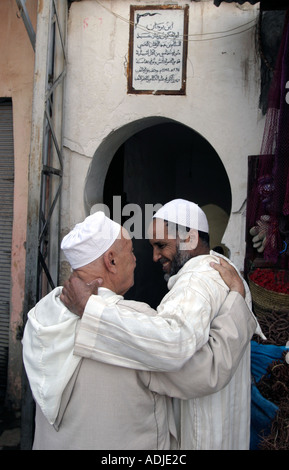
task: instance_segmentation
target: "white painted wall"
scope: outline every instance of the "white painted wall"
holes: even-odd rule
[[[86,216],[84,201],[85,184],[90,165],[99,147],[103,149],[99,161],[94,161],[94,170],[96,185],[102,185],[110,159],[121,142],[130,136],[125,134],[138,128],[140,120],[151,117],[172,119],[188,126],[202,135],[214,148],[222,160],[230,179],[232,191],[232,214],[223,241],[230,248],[232,260],[242,269],[245,249],[245,203],[247,187],[247,156],[259,153],[262,136],[264,121],[258,108],[259,92],[259,61],[255,45],[255,23],[258,19],[258,3],[255,7],[247,3],[241,6],[234,3],[224,3],[219,7],[215,7],[212,0],[195,2],[178,1],[180,5],[189,4],[189,33],[186,96],[127,95],[127,68],[129,36],[129,10],[131,2],[126,0],[86,0],[72,3],[69,15],[68,38],[68,69],[66,85],[64,142],[65,148],[65,173],[62,205],[63,209],[62,228],[63,234]],[[162,2],[151,0],[136,0],[131,4],[142,5],[156,5]]]

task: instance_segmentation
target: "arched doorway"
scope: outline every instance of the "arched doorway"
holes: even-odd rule
[[[182,198],[191,200],[199,204],[206,211],[210,225],[210,232],[213,245],[220,243],[228,221],[231,209],[231,190],[229,180],[224,167],[218,155],[209,142],[191,128],[170,120],[163,119],[159,121],[145,121],[143,127],[134,131],[131,127],[126,137],[123,133],[122,141],[112,154],[107,151],[109,146],[106,140],[106,164],[104,159],[98,161],[98,169],[105,165],[104,178],[102,184],[102,194],[97,196],[93,202],[93,186],[95,192],[97,183],[92,177],[97,168],[97,154],[92,162],[96,165],[91,171],[88,177],[86,190],[91,200],[90,205],[101,202],[107,205],[113,218],[113,201],[115,196],[121,197],[121,206],[128,204],[137,204],[142,210],[142,238],[133,240],[137,263],[135,274],[135,286],[126,294],[127,298],[148,302],[151,306],[156,307],[167,290],[162,271],[160,266],[152,261],[152,250],[146,236],[145,205],[163,204],[174,198]],[[103,156],[103,148],[98,155]],[[116,144],[114,135],[113,139],[114,145]],[[120,222],[124,223],[125,218]]]

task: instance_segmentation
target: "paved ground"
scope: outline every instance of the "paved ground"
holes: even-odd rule
[[[8,412],[3,405],[0,404],[0,450],[20,450],[20,423],[21,421],[20,416],[20,412]]]

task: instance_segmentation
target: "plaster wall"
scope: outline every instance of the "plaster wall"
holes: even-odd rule
[[[34,53],[15,1],[0,1],[0,97],[12,97],[13,113],[14,159],[15,176],[14,183],[14,205],[11,262],[11,279],[10,330],[8,376],[7,399],[14,408],[19,406],[21,395],[21,375],[22,365],[21,346],[19,338],[19,329],[22,325],[22,315],[24,295],[25,273],[25,251],[28,187],[28,172],[30,145],[31,117],[33,88]],[[36,26],[37,0],[27,0],[26,6],[34,26]]]
[[[232,210],[223,241],[229,247],[232,259],[242,270],[245,250],[245,217],[247,182],[247,156],[259,153],[264,123],[258,105],[260,89],[259,76],[259,60],[256,50],[256,24],[258,20],[258,5],[225,3],[216,8],[211,0],[192,2],[178,1],[179,5],[189,4],[189,31],[186,96],[136,95],[127,93],[127,68],[129,37],[129,10],[131,2],[126,0],[85,0],[72,3],[69,14],[68,35],[68,69],[66,85],[64,142],[65,148],[65,172],[62,205],[62,229],[63,235],[76,223],[84,218],[93,204],[101,201],[104,181],[109,164],[118,147],[131,135],[153,123],[167,119],[184,124],[204,137],[213,147],[222,161],[230,180],[232,195]],[[138,5],[156,5],[162,2],[139,0],[131,3]]]

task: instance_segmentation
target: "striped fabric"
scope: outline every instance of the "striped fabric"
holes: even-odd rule
[[[246,352],[229,384],[223,389],[214,394],[190,400],[181,400],[180,438],[181,448],[188,450],[249,450],[250,427],[250,347],[248,347]]]

